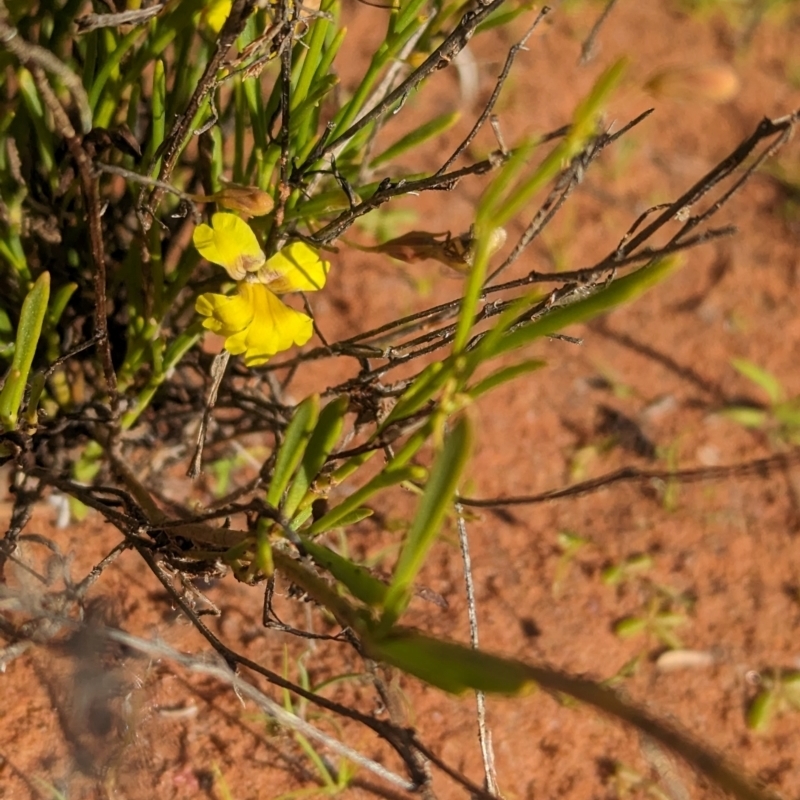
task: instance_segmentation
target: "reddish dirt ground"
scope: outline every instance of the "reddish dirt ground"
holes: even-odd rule
[[[601,680],[617,676],[624,695],[706,743],[788,800],[800,797],[800,711],[781,714],[761,733],[747,729],[746,712],[762,674],[775,669],[800,669],[800,471],[790,468],[756,476],[675,486],[621,484],[584,497],[502,511],[481,510],[467,516],[482,647]],[[758,175],[722,212],[719,223],[736,222],[741,234],[689,253],[682,269],[650,294],[580,331],[582,346],[551,340],[536,347],[549,366],[490,396],[472,411],[479,437],[464,494],[484,498],[541,492],[628,465],[650,468],[711,466],[771,455],[781,446],[716,414],[732,398],[766,399],[731,367],[731,358],[746,358],[778,375],[789,398],[800,393],[797,283],[800,266],[800,211],[768,176]],[[580,47],[602,6],[587,3],[553,12],[522,53],[499,110],[505,141],[560,126],[602,69],[620,54],[631,57],[630,81],[608,112],[620,124],[653,104],[657,112],[591,169],[575,197],[513,272],[587,266],[608,250],[647,206],[676,197],[754,130],[762,116],[778,117],[800,107],[798,84],[800,16],[765,19],[746,43],[723,18],[685,15],[665,1],[619,4],[600,33],[595,60],[578,68]],[[160,661],[109,651],[96,661],[43,647],[12,661],[0,679],[0,797],[267,798],[318,785],[318,775],[293,738],[216,682]],[[664,773],[647,742],[608,718],[540,692],[522,699],[488,700],[500,790],[508,800],[709,799],[722,796],[676,761]],[[340,252],[328,288],[314,301],[320,327],[334,339],[458,293],[460,283],[430,263],[408,269],[361,252]],[[262,590],[225,580],[207,589],[223,613],[208,624],[225,642],[281,673],[285,646],[292,680],[300,654],[313,683],[363,667],[345,644],[308,645],[260,626]],[[207,644],[171,609],[159,584],[134,553],[125,553],[89,594],[106,621],[188,652],[208,652]],[[483,780],[473,698],[451,698],[407,678],[399,680],[409,719],[435,754],[479,784]],[[416,599],[408,623],[465,642],[469,636],[460,556],[451,524],[419,580],[447,600],[447,609]],[[688,91],[681,98],[649,97],[640,89],[647,76],[668,66],[730,63],[742,79],[737,97],[717,106]],[[80,579],[117,541],[116,532],[95,517],[57,529],[55,511],[40,509],[28,527],[70,553],[69,571]],[[711,655],[706,663],[667,671],[657,659],[666,646],[650,633],[622,638],[613,631],[618,620],[642,614],[658,599],[686,618],[676,630],[683,648]],[[464,229],[481,187],[465,182],[451,195],[409,201],[428,230]],[[394,522],[409,515],[407,499],[399,494],[348,543],[355,552],[377,554],[392,541]],[[512,39],[477,39],[471,49],[480,78],[476,104],[485,100]],[[395,770],[399,762],[367,731],[324,715],[314,723]],[[456,77],[447,70],[416,100],[421,113],[459,106]],[[365,684],[353,681],[326,688],[326,696],[373,712],[377,702]],[[348,11],[352,43],[374,36],[382,10],[354,4]],[[653,560],[649,571],[614,586],[603,581],[604,569],[643,554]],[[343,379],[336,362],[293,386],[297,397]],[[381,782],[362,770],[343,796],[371,797]],[[436,797],[465,797],[467,793],[434,769]],[[795,140],[781,152],[778,162],[800,175],[800,148]],[[87,712],[106,686],[113,701],[107,716]],[[341,71],[345,87],[355,70],[361,45],[354,44]],[[296,624],[305,624],[304,611],[280,596],[277,604]],[[564,556],[564,532],[587,540],[571,559]],[[165,489],[182,499],[187,484],[175,478]],[[614,779],[621,766],[641,779]],[[17,571],[12,580],[30,587],[32,579]],[[27,553],[41,563],[41,549],[30,543]]]

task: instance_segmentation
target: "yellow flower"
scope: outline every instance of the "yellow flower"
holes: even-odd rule
[[[230,276],[238,281],[237,294],[232,296],[208,293],[201,295],[196,302],[196,311],[206,317],[202,326],[225,337],[225,349],[234,355],[243,354],[248,367],[262,365],[272,356],[295,345],[304,345],[313,335],[313,324],[310,317],[285,305],[276,295],[299,291],[313,291],[323,287],[330,265],[304,243],[295,242],[266,261],[252,229],[234,214],[217,213],[212,216],[212,226],[200,225],[195,231],[193,240],[200,253],[210,261],[224,267]]]

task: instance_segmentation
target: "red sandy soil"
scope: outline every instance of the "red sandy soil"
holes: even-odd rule
[[[755,477],[677,486],[666,500],[662,486],[623,484],[581,498],[468,515],[482,647],[601,680],[611,678],[637,658],[635,670],[617,684],[627,697],[690,733],[787,798],[800,798],[800,712],[781,714],[761,733],[748,730],[745,713],[765,670],[800,669],[799,473],[796,468]],[[482,498],[536,493],[628,465],[657,469],[728,464],[775,453],[777,444],[714,413],[730,398],[766,399],[731,367],[731,358],[746,358],[780,376],[788,397],[800,393],[797,283],[800,260],[800,215],[770,178],[757,175],[716,219],[738,224],[741,234],[690,253],[682,270],[645,297],[581,331],[582,346],[551,340],[536,347],[549,366],[492,395],[471,410],[479,436],[464,494]],[[572,202],[512,272],[588,266],[609,249],[647,206],[676,197],[752,131],[763,116],[778,117],[799,107],[799,15],[763,21],[746,44],[722,18],[686,16],[665,1],[618,4],[599,36],[595,60],[578,68],[579,48],[602,6],[586,3],[550,14],[522,54],[498,111],[506,142],[560,126],[603,68],[622,53],[631,57],[630,82],[608,111],[617,126],[653,104],[657,112],[591,169]],[[0,679],[0,798],[55,797],[48,784],[70,798],[274,798],[288,791],[318,786],[318,775],[293,738],[219,684],[174,666],[108,648],[92,659],[90,644],[32,650],[10,663]],[[647,743],[613,720],[539,692],[525,698],[488,700],[499,785],[507,800],[614,800],[618,798],[715,798],[721,796],[676,761],[665,778]],[[336,258],[329,287],[314,300],[320,326],[333,339],[456,295],[461,284],[431,263],[410,268],[344,248]],[[296,679],[300,654],[314,684],[364,666],[346,644],[306,643],[261,627],[262,590],[225,580],[207,588],[223,614],[207,623],[231,646],[281,673],[286,649],[289,678]],[[156,580],[134,553],[126,553],[102,577],[89,595],[104,621],[188,652],[207,653],[208,645],[172,608]],[[453,699],[410,679],[394,677],[409,719],[434,753],[479,784],[483,777],[472,697]],[[419,580],[447,600],[447,610],[420,599],[413,602],[408,623],[454,639],[469,641],[462,564],[451,524]],[[677,633],[684,648],[712,654],[714,663],[665,671],[655,661],[666,646],[650,635],[619,638],[614,623],[645,610],[657,589],[672,593],[671,609],[687,616]],[[669,66],[730,63],[742,79],[735,99],[717,106],[688,91],[683,98],[648,97],[641,88],[648,75]],[[78,579],[119,540],[114,530],[94,517],[56,529],[56,512],[41,508],[27,529],[57,542]],[[467,227],[481,184],[464,182],[453,194],[403,202],[418,211],[418,228],[459,231]],[[396,539],[395,522],[408,516],[408,499],[399,494],[348,543],[354,553],[375,555]],[[348,87],[367,37],[377,35],[383,10],[355,4],[349,8],[351,47],[341,76]],[[314,723],[395,770],[402,766],[371,733],[323,714]],[[476,39],[471,49],[480,76],[476,105],[486,100],[512,39]],[[420,116],[459,106],[458,81],[446,70],[416,99]],[[379,714],[376,696],[364,681],[333,684],[324,695]],[[603,569],[644,553],[654,564],[644,576],[613,587],[602,582]],[[343,379],[335,362],[292,387],[297,397]],[[279,596],[277,604],[291,622],[325,628],[310,610]],[[370,797],[380,781],[362,770],[343,796]],[[467,797],[467,793],[434,769],[436,797]],[[564,558],[558,535],[568,532],[588,540],[571,561]],[[614,412],[633,422],[650,446],[641,447],[613,420]],[[628,790],[612,777],[620,763],[646,782]],[[796,141],[781,152],[780,162],[800,175],[800,150]],[[176,477],[164,490],[183,500],[187,484]],[[35,581],[17,569],[11,580],[36,592]],[[40,564],[43,549],[30,542],[25,552]],[[495,146],[487,137],[475,145],[476,154]]]

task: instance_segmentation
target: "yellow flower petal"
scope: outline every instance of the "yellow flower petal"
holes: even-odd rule
[[[203,257],[209,261],[224,267],[233,280],[242,280],[248,272],[254,272],[264,265],[265,256],[252,229],[236,215],[227,213],[215,213],[212,217],[212,226],[202,224],[196,227],[193,236],[194,245]]]
[[[257,366],[266,362],[270,357],[295,345],[304,345],[313,335],[313,324],[310,317],[287,306],[261,283],[241,282],[238,287],[238,295],[231,297],[214,294],[205,294],[198,297],[195,310],[208,318],[203,322],[203,326],[226,337],[225,348],[233,355],[244,354],[247,366]]]
[[[215,33],[219,33],[230,13],[232,5],[232,0],[210,0],[205,7],[202,13],[205,17],[206,23]]]
[[[253,320],[254,316],[254,309],[249,299],[240,293],[230,297],[224,295],[207,293],[200,296],[197,300],[195,308],[197,312],[208,318],[202,322],[204,327],[226,337],[230,337],[239,332],[246,330]],[[233,354],[237,354],[245,350],[231,350],[225,346]]]
[[[272,292],[279,294],[301,291],[314,291],[323,287],[331,264],[321,259],[318,253],[303,242],[294,242],[270,258],[256,274],[258,280],[267,285]]]

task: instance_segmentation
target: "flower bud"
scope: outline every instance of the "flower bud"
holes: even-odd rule
[[[274,204],[272,196],[266,192],[254,186],[245,186],[231,183],[226,185],[212,197],[221,206],[247,216],[254,217],[264,216],[273,210]]]

